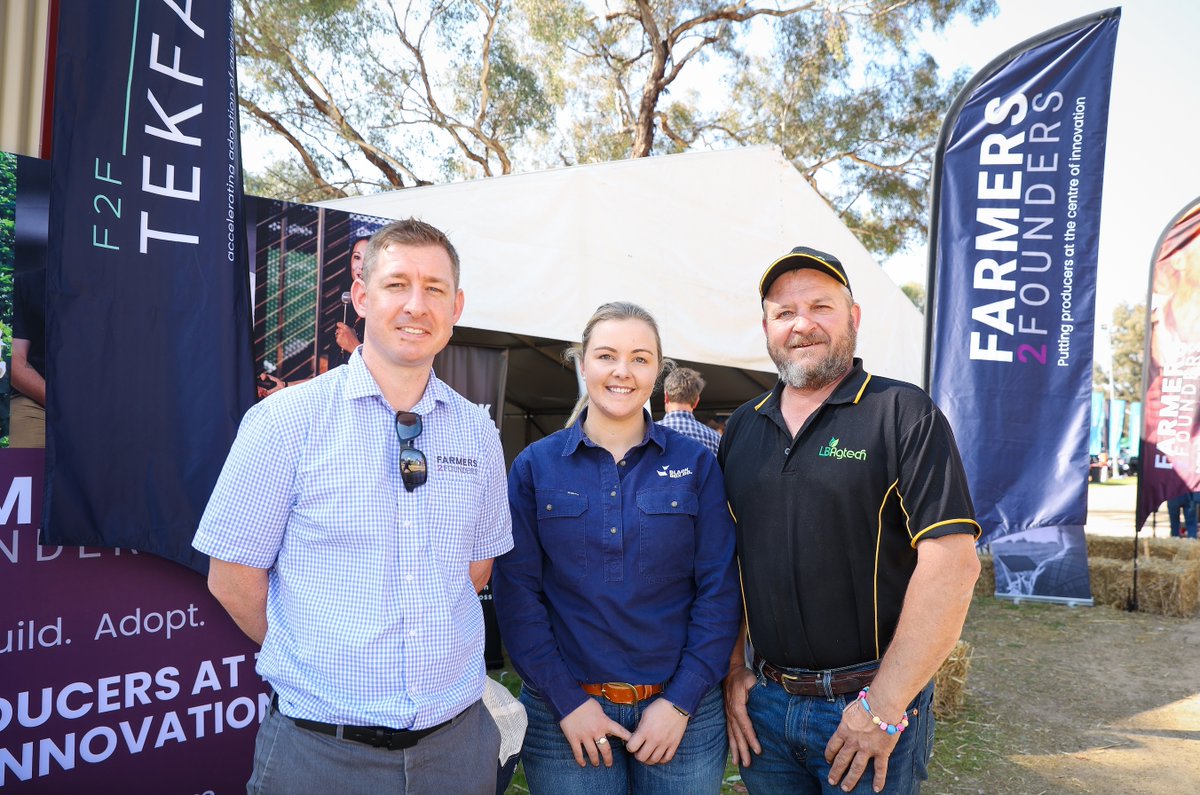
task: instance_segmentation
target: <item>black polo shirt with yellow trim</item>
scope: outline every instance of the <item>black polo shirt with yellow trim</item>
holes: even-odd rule
[[[960,457],[949,423],[924,391],[908,383],[870,375],[856,358],[852,370],[792,439],[779,407],[783,384],[737,409],[728,421],[718,457],[723,469],[730,507],[737,525],[737,544],[750,637],[757,653],[776,666],[821,670],[866,662],[882,657],[895,630],[908,583],[917,563],[916,546],[921,540],[959,533],[980,534]]]

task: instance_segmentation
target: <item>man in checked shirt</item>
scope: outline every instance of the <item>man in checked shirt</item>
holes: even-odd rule
[[[366,340],[343,366],[261,402],[247,413],[202,520],[193,545],[211,557],[209,588],[242,630],[262,646],[257,670],[275,689],[271,711],[259,729],[250,793],[334,792],[493,793],[500,735],[480,700],[484,686],[484,624],[476,593],[489,579],[493,558],[513,547],[502,451],[496,428],[485,413],[442,383],[432,371],[433,358],[445,347],[464,306],[457,253],[442,231],[412,219],[391,224],[372,236],[362,274],[352,285],[353,305],[366,322]]]

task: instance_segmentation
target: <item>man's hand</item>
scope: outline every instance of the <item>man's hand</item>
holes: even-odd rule
[[[844,709],[839,726],[827,745],[824,754],[827,762],[832,764],[828,781],[833,786],[840,786],[845,791],[850,791],[856,786],[868,763],[874,761],[873,789],[877,792],[882,791],[885,784],[889,758],[900,738],[900,733],[890,734],[879,729],[857,699]],[[900,720],[900,712],[894,718]]]
[[[560,721],[560,727],[572,750],[575,760],[580,767],[586,767],[585,755],[592,765],[599,766],[602,757],[605,767],[611,767],[613,762],[610,744],[607,739],[608,734],[628,741],[631,735],[625,728],[608,717],[599,703],[594,698],[587,698],[583,703]]]
[[[659,698],[649,705],[644,712],[635,731],[626,743],[626,748],[638,761],[648,765],[667,763],[672,759],[687,728],[688,718],[675,709],[672,703],[664,698]]]
[[[762,749],[750,720],[746,706],[750,690],[756,685],[757,678],[753,671],[743,664],[734,666],[724,680],[725,707],[727,722],[727,731],[732,759],[735,764],[749,766],[752,758],[751,752],[761,755]]]

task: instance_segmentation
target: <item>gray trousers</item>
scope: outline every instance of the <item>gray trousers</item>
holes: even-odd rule
[[[391,751],[302,729],[277,710],[270,710],[256,737],[253,774],[247,784],[247,795],[302,795],[306,793],[338,793],[342,795],[389,793],[412,795],[445,795],[452,792],[467,795],[495,795],[500,734],[481,700],[454,718],[449,725],[424,738],[413,748]]]

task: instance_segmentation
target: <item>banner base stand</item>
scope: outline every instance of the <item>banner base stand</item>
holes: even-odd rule
[[[1064,604],[1069,607],[1094,607],[1094,600],[1090,598],[1079,598],[1033,595],[1024,595],[1000,593],[995,593],[994,597],[998,599],[1010,600],[1016,605],[1026,602],[1035,602]]]

